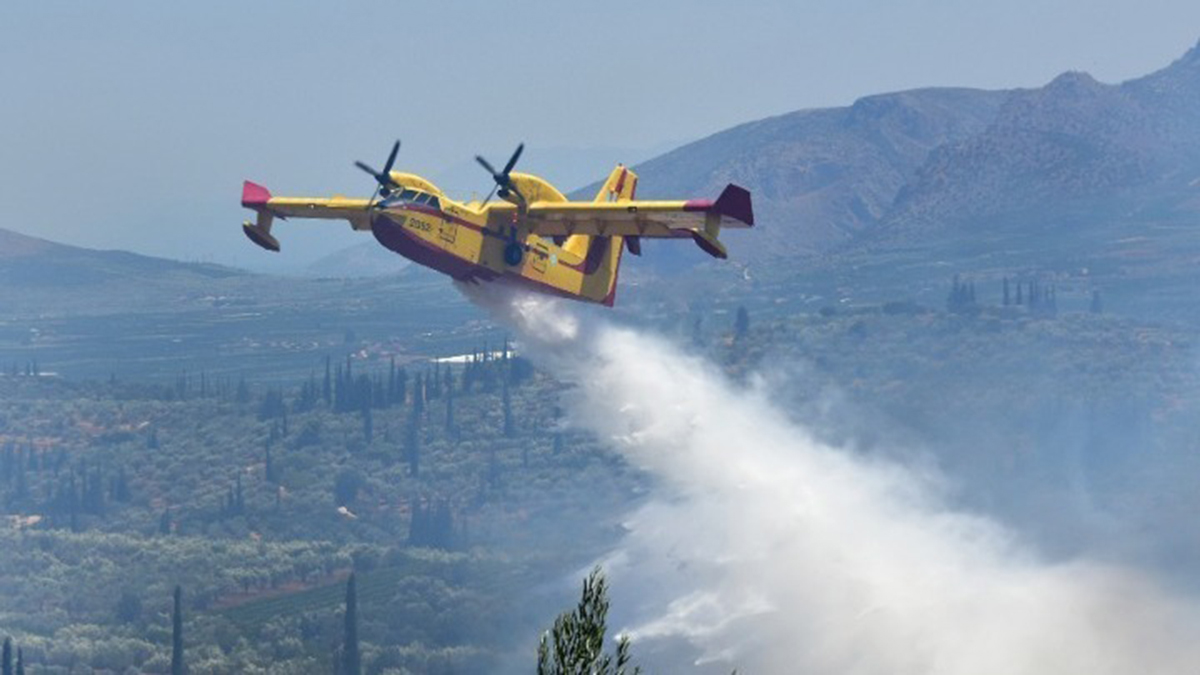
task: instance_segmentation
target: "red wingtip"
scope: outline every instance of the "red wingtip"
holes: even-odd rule
[[[271,197],[271,193],[264,187],[249,181],[244,181],[242,200],[242,205],[247,208],[258,209],[266,206]]]

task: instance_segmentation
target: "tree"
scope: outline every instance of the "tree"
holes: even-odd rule
[[[18,648],[17,653],[16,670],[15,675],[25,675],[23,652],[22,648]]]
[[[142,612],[142,603],[137,594],[129,590],[125,590],[118,601],[115,611],[116,619],[122,623],[129,624],[135,623],[140,620]]]
[[[503,421],[503,430],[504,436],[510,438],[515,435],[515,425],[512,413],[512,403],[510,390],[507,379],[503,380],[502,393]]]
[[[628,673],[641,673],[639,668],[631,666],[630,643],[626,636],[618,637],[615,658],[603,652],[608,608],[607,583],[600,568],[596,566],[584,581],[581,599],[576,609],[559,615],[552,629],[542,635],[538,650],[537,675],[573,675],[579,673],[602,675],[624,675]]]
[[[265,448],[265,468],[264,475],[266,482],[276,483],[278,482],[273,460],[271,449],[271,445],[268,443]]]
[[[426,400],[426,389],[424,380],[422,374],[418,373],[415,380],[412,399],[413,403],[412,407],[414,414],[420,415],[424,411]]]
[[[11,637],[6,637],[3,644],[2,659],[2,669],[3,675],[14,675],[13,664],[13,660],[12,641]]]
[[[734,327],[734,337],[735,341],[740,341],[746,337],[750,326],[750,320],[748,312],[743,305],[738,307]]]
[[[409,475],[416,476],[419,472],[420,438],[420,430],[419,426],[420,420],[419,413],[414,405],[411,411],[405,430],[404,449],[403,447],[404,456],[409,466]]]
[[[339,506],[352,506],[357,498],[359,492],[365,483],[363,476],[356,470],[352,468],[347,468],[340,471],[335,478],[334,491],[334,501]]]
[[[322,389],[322,397],[327,407],[331,405],[332,399],[331,363],[331,358],[327,355],[325,359],[325,368]]]
[[[180,584],[175,586],[173,597],[172,630],[172,652],[171,675],[182,675],[185,671],[183,656],[183,636],[182,603],[182,592]]]
[[[971,313],[975,311],[976,307],[975,291],[973,282],[962,282],[957,274],[953,277],[952,288],[947,297],[946,306],[948,312],[955,313]]]
[[[369,405],[364,405],[361,410],[362,426],[363,435],[366,443],[369,444],[373,441],[373,421],[372,410]]]
[[[352,572],[347,583],[345,599],[344,636],[341,664],[341,674],[346,675],[361,675],[361,662],[358,638],[356,576]]]

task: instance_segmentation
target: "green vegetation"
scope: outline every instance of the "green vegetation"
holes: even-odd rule
[[[245,672],[268,667],[294,673],[330,668],[333,646],[346,638],[342,582],[354,573],[360,662],[363,671],[485,671],[535,619],[536,603],[517,613],[520,621],[498,622],[521,588],[549,571],[575,565],[600,551],[612,534],[584,523],[604,522],[642,480],[590,440],[558,429],[553,410],[561,385],[535,373],[522,359],[480,357],[462,366],[429,365],[410,375],[403,368],[373,368],[353,358],[331,367],[328,388],[312,377],[292,386],[259,386],[247,377],[225,387],[206,377],[182,376],[170,383],[86,382],[23,375],[0,377],[0,502],[8,515],[0,528],[1,629],[13,633],[38,672],[66,672],[75,667],[172,673],[176,645],[172,591],[183,582],[180,620],[190,672]],[[455,420],[446,421],[439,399],[453,400]],[[571,450],[554,447],[565,434]],[[572,498],[585,490],[593,499]]]
[[[353,653],[362,672],[487,672],[500,663],[533,663],[531,639],[560,603],[529,590],[593,560],[620,536],[618,521],[645,488],[646,479],[597,442],[566,427],[562,396],[567,387],[520,358],[477,357],[454,366],[389,355],[389,341],[368,342],[339,332],[339,346],[294,353],[278,375],[230,367],[148,379],[123,373],[97,380],[37,375],[41,369],[63,370],[55,359],[27,358],[0,375],[0,592],[0,634],[12,634],[16,660],[43,674],[84,669],[172,673],[177,633],[190,672],[332,672],[354,672]],[[815,303],[804,313],[754,297],[727,303],[718,295],[680,311],[666,311],[656,328],[750,383],[792,367],[804,369],[776,397],[794,415],[836,442],[850,438],[867,450],[911,444],[929,449],[955,476],[988,478],[963,496],[1036,526],[1051,491],[1065,480],[1061,438],[1078,424],[1094,431],[1079,442],[1098,505],[1162,518],[1164,511],[1138,508],[1147,483],[1181,518],[1194,458],[1161,463],[1178,477],[1163,478],[1126,456],[1125,447],[1185,448],[1199,404],[1188,331],[1072,309],[1046,310],[1061,288],[1031,276],[1012,276],[1006,305],[1001,278],[965,277],[938,286],[934,310],[904,299],[869,305]],[[543,665],[575,663],[571,645],[594,647],[602,583],[585,585],[585,602],[548,637]],[[830,416],[829,396],[854,402]],[[173,591],[181,585],[177,632]],[[488,333],[480,326],[458,336]]]
[[[562,613],[556,620],[551,630],[542,635],[538,648],[537,675],[570,675],[578,673],[601,675],[620,675],[641,673],[640,668],[630,666],[632,662],[630,642],[626,635],[617,637],[615,656],[604,651],[609,603],[607,595],[607,582],[599,566],[584,580],[580,601],[575,610]]]

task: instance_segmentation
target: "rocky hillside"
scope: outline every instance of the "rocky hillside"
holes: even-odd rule
[[[87,249],[53,242],[0,228],[0,283],[9,288],[53,286],[63,288],[119,282],[144,282],[154,284],[166,283],[173,279],[184,278],[192,280],[221,279],[245,274],[230,268],[208,264],[187,263],[136,254],[124,251]]]
[[[1199,46],[1169,66],[1147,76],[1117,85],[1102,84],[1085,73],[1067,72],[1041,88],[1009,91],[925,89],[866,97],[848,107],[801,111],[745,124],[699,140],[635,167],[642,177],[639,194],[648,197],[716,195],[726,182],[737,182],[753,190],[758,229],[728,234],[734,259],[754,263],[801,256],[811,261],[848,251],[909,249],[937,241],[986,236],[995,249],[1005,237],[1025,238],[1052,230],[1068,239],[1093,228],[1101,239],[1140,236],[1147,222],[1177,221],[1195,212],[1200,173],[1200,50]],[[674,245],[653,247],[648,265],[704,258]],[[591,196],[594,185],[577,192],[576,196]]]
[[[924,89],[862,98],[850,107],[801,111],[741,125],[679,148],[635,167],[640,176],[639,197],[716,196],[728,181],[741,184],[754,192],[757,227],[752,237],[731,237],[738,256],[754,259],[779,253],[828,251],[881,221],[898,193],[934,148],[966,139],[985,130],[1005,100],[1007,93],[965,89]],[[595,194],[596,185],[577,192],[576,198]]]
[[[920,230],[975,223],[1019,229],[1025,218],[997,218],[1036,211],[1083,210],[1094,218],[1119,215],[1126,219],[1169,190],[1188,190],[1200,171],[1200,46],[1163,70],[1119,85],[1101,84],[1085,73],[1067,72],[1040,89],[1012,92],[987,129],[968,138],[937,147],[897,196],[880,229]]]

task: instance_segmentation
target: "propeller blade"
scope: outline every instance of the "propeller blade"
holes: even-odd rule
[[[504,168],[503,174],[506,178],[515,165],[523,151],[524,145],[522,141],[519,145],[514,153]]]
[[[491,190],[481,204],[487,204],[495,193],[497,189],[497,185],[493,185]]]
[[[371,197],[368,201],[368,211],[371,207],[372,203],[376,196],[386,197],[391,193],[391,189],[400,185],[392,179],[391,174],[401,143],[397,140],[389,154],[383,171],[377,171],[370,166],[360,161],[355,161],[354,165],[361,170],[371,175],[375,180],[379,187],[377,191],[373,191]]]
[[[499,181],[499,175],[494,168],[486,159],[479,155],[476,155],[476,159],[479,164],[493,176],[493,178]]]
[[[394,145],[390,153],[384,168],[382,175],[386,177],[388,182],[391,183],[390,173],[393,167],[401,145],[400,140],[397,140]]]

